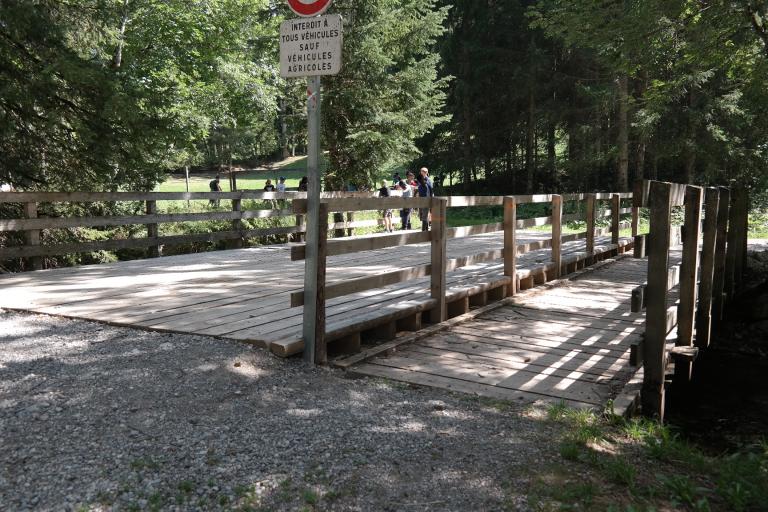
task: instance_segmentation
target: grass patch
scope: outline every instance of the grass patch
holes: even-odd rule
[[[768,510],[768,442],[749,447],[738,453],[719,456],[708,456],[682,438],[672,429],[644,419],[625,420],[620,418],[601,416],[589,411],[569,409],[563,402],[550,406],[546,412],[547,420],[558,427],[554,440],[562,463],[556,470],[544,472],[533,480],[529,498],[535,510],[604,510],[617,512],[671,510],[745,512],[755,510]],[[572,479],[573,474],[581,475],[577,482]]]

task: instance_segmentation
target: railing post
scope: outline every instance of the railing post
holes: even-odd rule
[[[434,197],[431,202],[432,229],[431,240],[431,280],[430,284],[431,298],[437,300],[437,304],[429,315],[432,323],[444,322],[447,318],[446,295],[446,264],[447,250],[446,227],[447,199]]]
[[[40,246],[41,230],[27,230],[24,234],[26,246]],[[34,219],[38,218],[38,203],[34,202],[29,202],[24,204],[24,214],[27,219]],[[41,256],[32,256],[29,261],[33,270],[41,270],[43,267],[43,261]]]
[[[632,199],[632,213],[631,228],[632,232],[631,235],[634,241],[639,234],[639,215],[642,204],[643,184],[642,180],[638,180],[634,183]]]
[[[157,239],[159,235],[158,224],[156,223],[146,223],[147,233],[147,237],[151,239]],[[146,215],[157,215],[157,204],[156,200],[146,200]],[[148,248],[148,257],[153,258],[159,257],[161,254],[161,250],[159,245],[153,245]]]
[[[506,196],[503,201],[504,213],[503,219],[504,231],[504,274],[512,279],[507,289],[507,296],[511,296],[515,295],[518,289],[516,270],[516,223],[517,219],[516,208],[516,199],[511,196]]]
[[[611,194],[611,243],[616,246],[617,254],[618,250],[620,225],[620,211],[621,209],[620,194]]]
[[[731,202],[732,206],[730,213],[728,243],[727,253],[731,259],[726,258],[729,264],[729,270],[726,271],[726,279],[731,278],[731,285],[726,287],[726,292],[731,299],[741,287],[743,270],[745,259],[745,241],[748,229],[748,198],[746,189],[742,187],[738,187],[733,189]]]
[[[555,272],[553,277],[554,279],[559,278],[561,274],[562,258],[562,195],[552,195],[552,239],[551,244],[552,256],[552,260],[555,264]]]
[[[305,280],[303,314],[304,324],[303,328],[304,348],[304,360],[318,364],[327,364],[327,345],[325,337],[326,324],[325,305],[325,292],[328,226],[328,205],[320,202],[318,216],[317,253],[312,260],[316,263],[314,279],[308,284]],[[308,244],[306,248],[308,254],[312,249]]]
[[[300,243],[305,239],[304,235],[306,230],[305,217],[304,215],[296,215],[295,218],[296,227],[299,228],[300,232],[296,233],[295,232],[294,241]]]
[[[713,300],[712,317],[713,323],[717,324],[722,318],[724,307],[725,269],[727,233],[730,203],[730,189],[722,187],[720,189],[720,197],[717,220],[717,232],[714,275],[713,286]]]
[[[735,275],[737,263],[739,256],[740,235],[739,235],[741,220],[739,213],[740,193],[740,187],[731,187],[728,227],[726,239],[726,252],[724,282],[724,297],[726,301],[730,301],[734,295],[735,289]]]
[[[701,262],[701,272],[699,294],[699,301],[696,320],[696,338],[695,343],[700,349],[709,346],[711,329],[712,296],[715,262],[715,250],[717,234],[717,219],[720,191],[716,188],[707,188],[705,196],[705,210]]]
[[[346,218],[347,226],[354,222],[354,218],[355,216],[354,212],[347,212],[346,214]],[[347,230],[347,236],[351,238],[354,234],[354,228],[348,227]]]
[[[666,361],[665,341],[667,334],[667,291],[669,267],[669,255],[671,220],[671,187],[670,183],[652,182],[649,200],[650,211],[650,234],[648,238],[648,283],[646,290],[647,301],[645,338],[643,352],[644,377],[641,395],[642,410],[644,415],[657,417],[662,421],[664,416],[664,388]]]
[[[243,237],[242,206],[242,200],[238,198],[239,199],[232,199],[232,209],[233,213],[237,213],[239,217],[232,220],[232,227],[233,231],[240,233],[240,237],[236,239],[232,240],[232,248],[238,249],[243,247],[244,243]]]
[[[680,270],[680,298],[678,308],[678,334],[676,346],[693,346],[693,332],[698,286],[699,250],[699,242],[701,225],[702,191],[701,187],[687,186],[685,192],[685,216],[682,240],[683,246],[682,260]],[[675,364],[675,380],[679,382],[689,382],[691,377],[692,365],[690,361],[677,360]]]
[[[595,228],[596,194],[592,193],[586,195],[586,251],[589,266],[593,263],[594,252]]]

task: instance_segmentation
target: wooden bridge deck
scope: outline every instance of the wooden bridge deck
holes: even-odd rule
[[[0,307],[79,318],[155,330],[209,335],[253,342],[286,356],[301,350],[302,307],[290,308],[289,294],[302,289],[304,261],[290,261],[290,246],[270,246],[260,248],[215,252],[0,276]],[[327,302],[327,330],[330,341],[431,309],[433,303],[429,295],[429,277],[423,277],[392,286],[332,299]],[[357,254],[329,257],[327,274],[329,283],[384,273],[430,262],[430,244],[419,244]],[[463,267],[448,273],[448,303],[503,286],[510,279],[503,275],[503,261],[499,259]],[[458,258],[503,248],[502,232],[449,240],[448,258]],[[550,251],[545,249],[528,252],[518,257],[518,273],[522,279],[531,279],[552,267]],[[563,262],[576,267],[584,264],[584,239],[563,244]],[[549,239],[549,232],[518,232],[518,247]],[[596,237],[595,251],[604,253],[616,249],[607,237]],[[629,245],[630,239],[621,239],[620,246]]]
[[[631,313],[631,291],[647,279],[647,259],[624,258],[619,261],[582,274],[555,288],[530,290],[511,299],[511,303],[487,311],[470,320],[388,351],[389,356],[376,357],[350,367],[350,371],[359,375],[390,378],[399,381],[525,403],[563,401],[572,406],[600,408],[616,395],[637,369],[629,364],[630,346],[639,340],[644,330],[645,312]]]

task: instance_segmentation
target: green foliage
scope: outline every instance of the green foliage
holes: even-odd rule
[[[344,65],[340,74],[323,80],[323,130],[331,166],[325,178],[327,189],[341,190],[348,182],[358,187],[371,186],[384,168],[394,162],[399,162],[419,154],[413,142],[446,118],[441,114],[448,78],[437,78],[439,55],[433,51],[433,46],[444,30],[442,24],[447,12],[447,8],[435,9],[435,0],[374,0],[363,2],[352,0],[336,0],[332,9],[344,16]]]

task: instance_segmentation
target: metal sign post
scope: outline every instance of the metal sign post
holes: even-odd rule
[[[324,323],[318,321],[320,305],[318,301],[318,278],[325,279],[318,275],[318,265],[320,234],[320,162],[321,156],[320,139],[321,75],[335,75],[341,69],[342,20],[340,15],[319,16],[330,6],[332,0],[287,0],[291,10],[304,18],[284,21],[280,28],[280,73],[282,77],[308,77],[307,97],[308,139],[307,175],[308,179],[303,323],[304,360],[315,363],[317,351],[316,342],[319,330],[324,328]]]
[[[321,155],[320,140],[320,132],[321,80],[319,76],[308,77],[307,100],[308,126],[308,149],[307,166],[308,178],[306,244],[303,317],[304,359],[309,362],[315,362],[315,347],[317,316],[317,277],[318,268],[317,264],[319,239],[320,179],[320,159]]]

